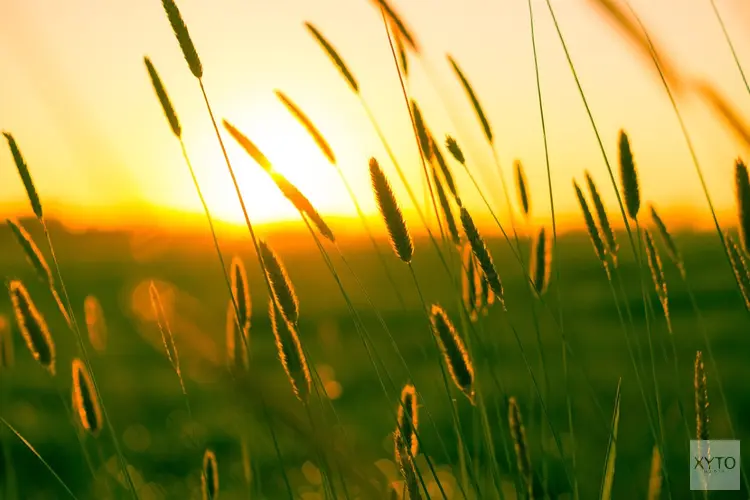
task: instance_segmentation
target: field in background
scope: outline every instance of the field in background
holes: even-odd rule
[[[92,364],[108,410],[137,478],[149,484],[140,498],[200,498],[200,469],[204,448],[211,447],[218,455],[223,499],[247,498],[239,438],[240,426],[247,426],[254,485],[260,482],[267,498],[282,498],[283,485],[267,427],[237,409],[259,404],[248,392],[246,405],[205,367],[206,363],[224,364],[227,291],[209,239],[116,233],[68,233],[53,225],[52,236],[76,313],[83,317],[83,297],[93,293],[104,307],[109,333],[107,352],[93,356]],[[577,456],[582,499],[598,496],[618,376],[622,378],[622,399],[614,498],[643,498],[648,484],[652,442],[607,280],[584,233],[561,236],[560,251],[564,327],[577,357],[571,360],[571,388],[579,451]],[[300,336],[325,383],[359,462],[383,469],[382,481],[397,479],[391,437],[394,400],[388,405],[341,297],[307,233],[286,237],[279,250],[300,298]],[[60,384],[69,402],[70,361],[75,352],[74,338],[5,225],[0,232],[0,275],[22,279],[48,321],[57,343],[60,375],[54,383],[32,359],[15,333],[16,368],[1,375],[4,414],[82,498],[94,498],[89,474],[53,384]],[[342,248],[383,314],[407,362],[424,405],[421,418],[422,451],[442,465],[448,464],[425,412],[430,411],[448,448],[452,465],[457,462],[455,439],[425,316],[421,313],[418,297],[403,263],[386,253],[407,304],[404,309],[395,299],[367,242],[345,242]],[[750,402],[743,354],[750,348],[746,315],[715,233],[676,235],[721,371],[739,439],[750,440]],[[676,270],[665,260],[672,318],[681,363],[679,387],[675,388],[672,363],[665,361],[667,332],[656,296],[652,295],[658,368],[668,432],[670,475],[677,498],[688,498],[688,439],[680,418],[677,395],[685,406],[692,435],[695,426],[692,359],[703,346],[699,326]],[[567,487],[553,442],[540,443],[539,412],[520,354],[497,305],[481,323],[486,349],[474,359],[491,419],[502,400],[486,373],[489,364],[510,395],[517,396],[525,419],[535,471],[540,471],[541,447],[551,458],[551,490]],[[250,340],[253,369],[266,379],[269,398],[293,412],[303,414],[278,363],[268,320],[266,291],[249,240],[223,244],[227,253],[242,256],[249,273],[253,306]],[[503,240],[488,240],[504,284],[508,310],[541,380],[530,304],[518,266]],[[182,363],[196,427],[190,425],[178,381],[164,353],[148,302],[148,283],[152,278],[163,290]],[[62,498],[63,494],[28,449],[5,434],[11,444],[21,499]],[[456,300],[427,241],[417,238],[415,267],[428,301],[442,303],[459,326]],[[365,298],[338,258],[333,258],[397,387],[410,381]],[[551,419],[567,444],[559,338],[548,311],[539,313],[552,389]],[[286,466],[296,489],[313,492],[316,477],[304,439],[280,423],[277,429]],[[645,349],[644,318],[637,273],[631,254],[622,252],[621,265],[641,344]],[[729,436],[711,365],[707,362],[712,440]],[[468,437],[474,433],[477,418],[465,398],[453,391]],[[104,454],[92,453],[97,465],[103,457],[114,477],[118,470],[109,439],[103,439]],[[591,401],[591,386],[602,404],[606,424]],[[508,473],[499,437],[496,443],[501,471]],[[10,317],[8,294],[0,300],[0,311]],[[25,224],[36,238],[40,238],[36,221]],[[557,315],[554,292],[546,296]]]

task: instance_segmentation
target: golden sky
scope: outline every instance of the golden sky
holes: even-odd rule
[[[196,82],[184,61],[159,0],[128,2],[81,0],[5,0],[0,19],[0,128],[13,133],[32,171],[43,201],[80,224],[128,222],[147,213],[202,212],[180,152],[152,89],[142,60],[145,54],[153,59],[181,119],[187,148],[214,214],[223,220],[242,221],[238,204]],[[180,0],[178,4],[202,59],[206,86],[218,119],[226,118],[249,136],[325,215],[355,215],[352,204],[335,171],[272,92],[278,88],[294,100],[326,135],[365,212],[376,212],[366,165],[370,156],[378,157],[408,213],[410,204],[367,119],[342,78],[303,26],[304,20],[314,23],[345,58],[421,197],[418,154],[379,11],[367,0],[278,0],[271,2],[244,0]],[[495,168],[468,101],[444,58],[451,52],[471,81],[494,127],[501,162],[510,183],[513,159],[522,160],[531,188],[534,215],[540,222],[549,219],[548,195],[526,1],[449,0],[400,0],[393,3],[420,40],[426,65],[412,59],[409,86],[436,135],[455,134],[496,201],[500,190]],[[612,160],[616,159],[617,131],[627,129],[638,164],[644,202],[655,202],[663,211],[708,213],[687,149],[661,85],[640,57],[585,0],[551,0]],[[561,218],[580,218],[570,180],[589,168],[613,211],[616,202],[603,162],[544,0],[533,0],[556,204]],[[661,45],[688,72],[710,78],[742,111],[749,109],[750,99],[707,0],[633,0],[632,4]],[[720,211],[733,210],[732,179],[734,157],[747,154],[701,104],[689,101],[683,107],[713,197]],[[279,195],[269,179],[222,130],[252,217],[259,222],[297,218],[295,210]],[[750,8],[741,0],[716,0],[742,62],[750,59]],[[22,187],[5,144],[0,153],[0,199],[7,213],[28,211]],[[454,165],[465,202],[477,211],[484,208],[466,176]]]

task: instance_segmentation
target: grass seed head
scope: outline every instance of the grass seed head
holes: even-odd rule
[[[398,422],[399,430],[404,440],[409,446],[409,450],[412,457],[417,456],[419,443],[416,433],[418,426],[418,405],[416,389],[413,384],[408,384],[402,389],[401,396],[401,402],[398,408]]]
[[[594,205],[599,223],[599,227],[605,241],[608,253],[615,263],[618,250],[618,244],[616,240],[614,232],[610,224],[607,212],[597,188],[592,177],[589,172],[585,172],[585,176],[589,192]]]
[[[666,281],[660,256],[654,243],[652,235],[648,229],[643,229],[643,236],[644,242],[646,249],[646,254],[653,282],[667,321],[669,324],[670,318],[668,303],[668,293]]]
[[[251,297],[249,283],[245,267],[243,262],[238,256],[234,256],[231,262],[230,268],[231,278],[231,288],[233,296],[237,306],[238,320],[243,330],[250,328],[252,309]]]
[[[43,213],[41,201],[36,190],[29,170],[27,165],[13,136],[7,132],[3,132],[12,154],[18,172],[24,185],[26,192],[34,214],[41,222],[43,219]]]
[[[333,46],[321,33],[315,26],[308,22],[305,22],[305,26],[328,56],[336,66],[355,94],[359,94],[359,88],[358,83],[353,74],[345,63],[343,59],[338,53]]]
[[[729,233],[725,233],[725,240],[730,263],[733,273],[734,273],[747,309],[750,310],[750,273],[745,258],[734,240]]]
[[[413,455],[411,455],[405,442],[398,429],[394,434],[395,454],[395,461],[404,480],[406,492],[410,500],[421,500],[422,497],[420,491],[419,483],[414,460]]]
[[[462,150],[455,139],[451,136],[449,134],[446,138],[446,147],[456,161],[463,165],[466,163],[465,157]]]
[[[654,445],[652,453],[652,457],[648,489],[647,500],[657,500],[661,497],[662,479],[662,463],[660,454],[657,445]]]
[[[438,197],[439,204],[443,213],[444,219],[450,236],[453,243],[457,246],[461,246],[461,239],[451,205],[444,189],[442,181],[439,177],[433,165],[432,171],[432,175]]]
[[[695,401],[696,423],[696,439],[704,441],[709,440],[709,421],[708,410],[709,404],[707,388],[707,380],[702,357],[702,352],[697,350],[694,367],[694,385]]]
[[[543,295],[546,291],[549,285],[551,270],[551,242],[544,227],[541,227],[533,243],[531,252],[530,267],[530,274],[535,290],[539,295]]]
[[[274,297],[280,308],[282,314],[286,320],[293,324],[297,323],[299,316],[299,302],[294,287],[283,263],[273,249],[263,240],[258,241],[260,251],[271,286]]]
[[[619,157],[622,192],[625,202],[628,214],[632,220],[636,220],[640,207],[640,195],[637,171],[628,137],[624,130],[620,130],[619,137]]]
[[[203,500],[217,500],[219,495],[219,476],[217,460],[213,451],[207,448],[204,453],[202,465],[201,479]]]
[[[282,366],[288,377],[294,393],[299,400],[305,403],[309,400],[312,381],[306,358],[301,345],[295,326],[286,320],[281,313],[275,301],[271,298],[269,302],[269,314],[279,356]]]
[[[20,246],[21,246],[27,259],[31,264],[41,279],[49,286],[54,286],[54,279],[49,266],[44,256],[29,234],[19,221],[10,219],[6,219],[7,222]]]
[[[22,335],[29,350],[36,361],[53,375],[55,374],[56,351],[54,342],[44,319],[34,304],[26,288],[21,281],[14,280],[9,283],[9,292],[17,326]]]
[[[97,437],[103,426],[102,414],[100,406],[93,383],[84,363],[80,359],[75,358],[72,363],[73,395],[73,401],[74,409],[83,428],[93,436]]]
[[[489,143],[493,143],[493,134],[488,120],[476,95],[471,85],[458,65],[452,57],[448,54],[447,58],[453,69],[460,81],[471,102],[475,112],[481,124],[486,138]]]
[[[101,305],[97,298],[92,295],[87,295],[84,300],[84,314],[89,340],[94,349],[99,352],[104,352],[106,348],[108,336],[108,332],[104,313]]]
[[[656,209],[653,205],[649,205],[651,218],[665,246],[668,255],[675,265],[677,266],[681,273],[684,273],[684,267],[681,255],[678,248],[661,217],[659,215]]]
[[[432,157],[433,153],[430,133],[427,127],[421,112],[416,102],[412,98],[411,103],[411,108],[420,148],[422,154],[425,159],[429,161]]]
[[[376,200],[390,237],[390,241],[395,253],[404,263],[410,263],[413,257],[414,249],[412,239],[398,203],[392,190],[389,182],[375,158],[371,158],[369,162],[369,166],[371,181]]]
[[[433,136],[430,137],[431,149],[434,156],[434,160],[437,165],[438,169],[441,174],[448,189],[451,193],[454,199],[459,206],[461,205],[461,201],[458,192],[454,177],[438,145]]]
[[[421,49],[416,39],[406,24],[396,12],[387,0],[372,0],[376,7],[382,9],[386,17],[390,22],[391,26],[395,28],[398,33],[409,47],[414,53],[419,54]]]
[[[316,227],[321,235],[332,242],[336,241],[335,235],[317,210],[305,195],[285,177],[279,172],[273,171],[268,173],[281,192],[294,206],[299,211],[302,216],[310,219]]]
[[[175,111],[163,84],[150,58],[144,56],[144,61],[151,80],[152,85],[162,107],[164,113],[175,136],[181,139],[181,126]]]
[[[587,202],[580,188],[577,183],[573,181],[574,188],[583,214],[588,234],[591,240],[598,258],[604,267],[608,269],[608,263],[606,257],[606,250],[598,228],[595,223],[594,219],[590,210]]]
[[[746,254],[750,252],[750,183],[748,179],[748,170],[744,163],[741,159],[737,159],[735,165],[735,193],[737,206],[740,235],[740,242]]]
[[[405,46],[403,38],[399,31],[397,26],[393,23],[391,23],[391,30],[395,44],[396,51],[398,54],[401,68],[404,78],[408,78],[409,74],[409,70],[408,55]]]
[[[523,479],[526,487],[529,494],[529,498],[533,498],[533,475],[532,471],[528,444],[527,442],[525,428],[517,401],[515,397],[510,397],[508,402],[509,404],[509,426],[517,460],[517,465],[519,473]]]
[[[253,160],[267,172],[269,173],[273,171],[273,167],[271,163],[255,144],[246,136],[230,123],[227,120],[223,120],[223,124],[225,128]]]
[[[321,151],[331,164],[336,164],[336,159],[332,149],[322,134],[305,113],[285,94],[279,90],[274,90],[275,94],[293,116],[307,131]]]
[[[451,377],[458,388],[466,395],[470,402],[474,405],[474,367],[464,343],[444,309],[437,304],[433,304],[430,313],[431,324],[442,352]]]
[[[179,10],[174,0],[161,0],[168,18],[190,70],[196,78],[202,78],[203,70],[197,51],[193,43],[187,28],[183,20]]]
[[[226,325],[226,334],[227,354],[228,364],[230,368],[241,368],[245,370],[249,368],[249,359],[247,347],[249,343],[249,323],[240,329],[238,326],[243,324],[237,320],[234,304],[230,298],[228,303]]]
[[[530,216],[531,202],[527,188],[528,184],[526,178],[522,164],[519,160],[515,160],[514,165],[515,178],[517,189],[518,198],[523,212],[527,219]]]
[[[481,293],[481,288],[478,292],[476,285],[477,281],[477,275],[480,274],[480,280],[482,275],[477,269],[475,263],[476,260],[473,254],[470,244],[467,242],[463,244],[462,257],[462,266],[461,270],[462,284],[462,300],[472,322],[477,320],[478,316],[478,305],[481,298],[477,296]]]
[[[465,207],[461,207],[461,220],[465,233],[485,278],[501,303],[503,302],[504,293],[502,284],[489,251],[484,240],[478,231],[469,213]]]
[[[162,339],[168,359],[175,370],[179,372],[179,357],[167,316],[166,312],[164,309],[160,294],[154,282],[152,280],[149,286],[149,294],[152,307],[155,317]]]

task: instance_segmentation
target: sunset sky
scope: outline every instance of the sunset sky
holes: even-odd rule
[[[150,84],[142,59],[148,54],[159,71],[183,125],[186,144],[208,202],[217,217],[234,223],[243,220],[200,91],[182,56],[159,0],[120,1],[68,0],[6,0],[0,11],[0,129],[13,133],[31,169],[43,201],[62,216],[81,225],[128,223],[158,214],[201,213],[201,208],[181,155]],[[226,118],[249,136],[325,215],[354,215],[353,206],[335,171],[272,92],[278,88],[294,100],[326,135],[365,212],[376,213],[366,165],[370,156],[378,157],[408,213],[411,205],[354,95],[302,24],[310,20],[334,44],[356,76],[363,91],[422,199],[418,153],[379,11],[367,0],[275,0],[180,0],[178,4],[202,59],[205,84],[218,119]],[[452,53],[473,85],[491,121],[506,179],[512,182],[512,160],[521,159],[530,183],[534,215],[539,222],[550,219],[547,186],[526,0],[400,0],[393,3],[423,45],[425,65],[412,57],[409,87],[437,136],[456,135],[494,200],[501,200],[497,173],[469,103],[444,57]],[[664,212],[709,214],[682,136],[663,89],[648,65],[585,0],[552,0],[611,159],[616,160],[617,131],[624,127],[629,133],[640,175],[644,202],[655,202]],[[556,204],[562,219],[576,221],[580,218],[570,181],[590,169],[611,209],[616,203],[607,173],[544,0],[533,0]],[[632,4],[661,45],[683,70],[711,79],[742,112],[750,109],[750,100],[708,0],[633,0]],[[697,100],[682,105],[713,197],[722,213],[733,210],[733,159],[748,154]],[[297,215],[264,174],[221,129],[254,221],[297,220]],[[750,8],[743,0],[716,0],[742,62],[750,59]],[[25,195],[5,142],[0,149],[0,205],[11,215],[28,212]],[[466,176],[453,164],[465,202],[478,212],[484,208]]]

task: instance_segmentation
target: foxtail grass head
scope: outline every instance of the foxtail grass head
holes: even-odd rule
[[[5,315],[0,315],[0,371],[7,370],[13,367],[15,359],[15,356],[13,338],[9,322]]]
[[[268,159],[252,141],[224,118],[223,122],[222,122],[225,128],[230,134],[254,161],[268,173],[272,172],[274,170],[272,164]]]
[[[92,295],[87,295],[84,300],[84,314],[89,340],[94,349],[100,353],[106,350],[108,335],[107,325],[102,307],[98,299]]]
[[[44,319],[33,302],[26,288],[21,281],[14,280],[9,283],[9,293],[17,326],[22,335],[29,350],[36,361],[53,375],[55,374],[56,351],[54,342]]]
[[[387,178],[375,158],[371,158],[369,162],[369,167],[372,186],[378,206],[389,234],[391,244],[396,255],[405,263],[410,263],[414,253],[414,249],[411,236],[400,208]]]
[[[695,401],[696,423],[696,440],[705,441],[709,440],[709,419],[708,410],[709,404],[707,388],[707,380],[701,351],[697,351],[694,366],[694,387]]]
[[[670,258],[680,271],[682,273],[684,273],[684,267],[681,255],[675,242],[666,225],[658,213],[653,204],[649,206],[652,221],[657,230]]]
[[[269,314],[279,356],[283,368],[288,377],[294,393],[299,400],[305,403],[309,400],[312,382],[310,371],[307,362],[295,325],[286,320],[280,311],[278,306],[272,297],[269,301]]]
[[[493,143],[493,135],[489,121],[470,83],[452,56],[448,55],[447,58],[469,98],[482,127],[485,137],[489,143]]]
[[[83,429],[95,437],[100,433],[103,425],[102,414],[101,409],[91,377],[85,365],[80,359],[76,358],[72,363],[73,397],[73,408]]]
[[[443,155],[437,142],[434,137],[430,136],[431,149],[433,153],[434,166],[436,164],[439,172],[441,173],[446,186],[451,193],[454,199],[459,206],[461,205],[461,201],[458,192],[457,186],[453,175]]]
[[[214,452],[210,449],[206,449],[203,456],[201,476],[202,494],[203,500],[218,500],[219,494],[219,476],[217,459]]]
[[[740,231],[740,242],[746,254],[750,252],[750,182],[748,179],[748,171],[746,166],[741,159],[737,159],[735,165],[735,192],[737,207],[739,231]]]
[[[401,439],[412,457],[416,456],[418,452],[419,442],[417,437],[418,421],[418,405],[416,389],[413,384],[408,384],[402,389],[401,396],[401,401],[397,413],[398,428],[397,431],[397,439]],[[399,451],[397,445],[396,452],[397,457]]]
[[[442,180],[437,173],[433,164],[432,173],[433,183],[434,183],[437,194],[439,204],[443,213],[443,219],[448,230],[448,233],[454,245],[459,246],[461,245],[461,239],[451,205],[444,188]]]
[[[380,8],[391,25],[396,31],[398,36],[400,36],[414,53],[419,54],[421,50],[420,46],[413,34],[406,24],[387,0],[371,0],[375,5],[376,7]]]
[[[628,213],[631,219],[636,220],[640,207],[640,194],[638,176],[628,136],[624,130],[621,130],[619,134],[619,154],[620,174],[622,193]]]
[[[466,161],[465,157],[462,150],[456,140],[452,136],[448,135],[446,138],[446,147],[451,154],[458,163],[465,165]]]
[[[432,148],[431,136],[419,107],[413,98],[410,102],[413,119],[421,152],[424,158],[429,161],[432,157],[433,153]]]
[[[174,109],[164,86],[154,66],[149,57],[144,57],[144,61],[151,80],[152,85],[166,117],[175,136],[181,139],[181,126],[176,113]]]
[[[231,289],[237,308],[238,320],[243,329],[250,327],[252,311],[252,306],[250,288],[246,270],[243,262],[238,256],[234,256],[231,262],[230,268],[231,280]]]
[[[606,244],[606,249],[615,264],[618,250],[618,244],[616,240],[614,232],[610,224],[607,212],[595,183],[590,173],[586,170],[585,177],[589,192],[592,199],[599,223],[600,230]]]
[[[354,93],[359,95],[359,86],[357,81],[353,74],[349,69],[343,59],[338,53],[334,47],[311,22],[305,22],[305,26],[338,69]]]
[[[485,278],[501,303],[503,302],[504,292],[502,284],[489,251],[484,241],[468,211],[465,207],[461,207],[461,222],[470,245]]]
[[[476,261],[470,245],[467,241],[463,246],[462,253],[462,266],[461,270],[462,286],[462,301],[471,321],[476,321],[478,317],[478,305],[480,298],[481,289],[477,289],[476,283],[478,282],[477,275],[481,275],[481,271],[477,269]]]
[[[593,245],[597,256],[606,270],[608,267],[608,263],[606,257],[606,250],[598,228],[595,223],[594,219],[583,193],[575,180],[574,179],[573,184],[584,218],[587,230],[588,233]]]
[[[510,431],[514,446],[519,474],[523,479],[526,488],[530,498],[533,498],[533,475],[530,458],[529,449],[522,417],[518,403],[515,397],[510,397],[508,402],[509,406],[509,412],[508,416]]]
[[[531,201],[527,187],[528,185],[522,164],[519,160],[515,160],[514,165],[514,174],[519,202],[525,217],[528,219],[531,211]]]
[[[647,258],[653,282],[664,313],[669,326],[670,326],[670,316],[668,302],[668,294],[667,285],[660,256],[657,249],[650,231],[644,228],[643,235]],[[668,329],[671,331],[671,327]]]
[[[430,319],[433,331],[436,337],[452,379],[457,387],[463,392],[472,404],[474,404],[475,393],[474,384],[474,367],[464,343],[444,309],[437,304],[433,304],[430,313]]]
[[[40,278],[49,286],[54,286],[54,279],[49,266],[44,256],[36,244],[31,236],[21,224],[18,220],[6,219],[7,222],[23,251],[27,259],[34,268]]]
[[[23,183],[34,214],[41,221],[43,221],[43,213],[41,201],[35,187],[28,167],[13,136],[7,132],[2,132],[7,141],[17,169]]]
[[[249,368],[249,355],[248,351],[249,339],[249,323],[243,325],[238,319],[233,301],[230,299],[228,303],[226,323],[226,338],[227,356],[228,364],[231,369],[236,369],[240,368],[245,370]]]
[[[336,159],[332,149],[322,134],[312,121],[301,109],[301,108],[284,93],[278,89],[274,91],[277,97],[292,115],[305,129],[312,138],[318,147],[331,164],[336,164]]]
[[[732,270],[734,274],[746,307],[750,311],[750,271],[742,251],[739,248],[730,234],[727,231],[724,236],[730,263]]]
[[[273,180],[282,194],[290,201],[303,217],[307,217],[315,226],[320,234],[327,239],[332,242],[336,241],[335,235],[317,210],[310,201],[299,189],[280,173],[276,171],[271,171],[270,175]]]
[[[551,249],[551,241],[544,227],[541,227],[533,243],[531,252],[530,267],[530,274],[534,288],[539,295],[543,295],[548,289],[551,273],[552,256]]]
[[[294,287],[283,263],[273,249],[264,240],[259,240],[258,243],[263,262],[271,285],[272,292],[281,312],[285,319],[293,324],[297,323],[299,316],[299,301]]]
[[[172,28],[185,58],[193,75],[199,79],[203,77],[203,68],[196,49],[191,38],[186,25],[183,20],[180,12],[174,0],[162,0],[162,3]]]

